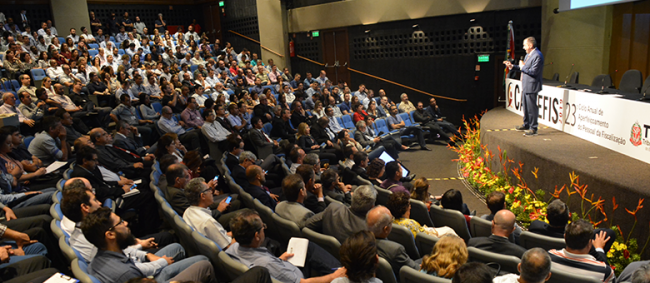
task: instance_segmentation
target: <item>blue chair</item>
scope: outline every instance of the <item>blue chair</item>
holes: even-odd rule
[[[5,81],[3,85],[4,91],[13,91],[13,89],[11,81],[7,80],[8,81]]]
[[[233,90],[229,89],[227,90],[226,91],[229,96],[231,96],[235,94],[235,92]]]
[[[64,185],[67,180],[62,178],[63,179],[61,179],[56,183],[56,187],[58,191],[62,191],[64,187]]]
[[[44,70],[40,69],[32,69],[31,72],[34,82],[35,86],[38,88],[40,88],[42,80],[46,77],[46,74]]]
[[[399,112],[401,112],[399,109],[399,107],[401,103],[397,103],[396,106]]]
[[[159,102],[152,102],[151,104],[154,110],[159,113],[162,113],[162,109],[163,107],[161,103]]]
[[[63,37],[58,37],[59,43],[60,44],[66,43],[65,42],[65,38]]]
[[[115,36],[110,36],[109,41],[114,42],[112,43],[116,43],[116,41],[114,37]]]
[[[397,133],[400,131],[396,130],[390,131],[387,126],[385,119],[378,119],[374,121],[377,128],[377,131],[382,132],[384,132],[384,134],[391,133]]]
[[[198,65],[191,65],[190,68],[191,72],[193,73],[198,69]]]
[[[98,55],[98,50],[95,50],[92,49],[88,50],[89,55],[92,57],[94,57]]]
[[[57,191],[54,195],[55,195],[55,199],[59,202],[57,203],[60,203],[62,199],[62,193],[61,191]]]
[[[118,55],[120,55],[120,56],[125,54],[125,51],[122,49],[118,49]]]
[[[343,122],[344,127],[350,130],[354,130],[355,128],[355,126],[353,122],[352,117],[351,115],[343,115],[341,118]]]
[[[270,123],[265,123],[262,128],[265,133],[270,136],[270,135],[272,128],[272,124]]]
[[[396,116],[398,116],[404,121],[406,126],[408,127],[414,125],[413,121],[411,119],[409,114],[407,113],[400,113]]]
[[[139,107],[135,107],[136,113],[136,117],[141,120],[143,120],[142,117]]]
[[[26,148],[29,148],[29,146],[31,142],[34,138],[34,136],[27,136],[29,137],[25,137],[23,141]]]
[[[276,90],[274,85],[266,85],[268,86],[264,86],[263,89],[267,89],[267,88],[271,89],[272,93],[275,94],[276,94]]]
[[[91,49],[99,49],[99,45],[97,44],[88,44],[88,47]]]
[[[339,125],[343,125],[343,121],[342,121],[341,117],[336,117],[336,119]]]
[[[71,267],[74,277],[79,279],[81,282],[86,283],[102,283],[98,279],[88,273],[88,264],[84,261],[77,258],[72,261]]]

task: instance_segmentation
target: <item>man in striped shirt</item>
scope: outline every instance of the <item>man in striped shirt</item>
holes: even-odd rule
[[[566,227],[565,234],[566,248],[561,250],[550,250],[549,253],[553,262],[553,267],[560,270],[586,277],[591,277],[606,283],[610,282],[614,282],[615,275],[611,267],[606,263],[598,260],[593,256],[589,254],[592,245],[598,253],[604,253],[603,248],[609,239],[603,230],[592,240],[594,229],[590,223],[582,219],[570,223]]]

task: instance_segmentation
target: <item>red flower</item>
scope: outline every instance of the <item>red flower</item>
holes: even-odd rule
[[[627,259],[630,257],[630,254],[628,250],[627,249],[623,251],[624,258]]]
[[[509,194],[512,194],[514,192],[514,188],[511,187],[508,191]]]

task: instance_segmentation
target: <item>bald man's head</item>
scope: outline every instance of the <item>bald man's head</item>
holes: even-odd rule
[[[392,229],[392,223],[393,217],[389,209],[381,205],[378,205],[372,209],[367,213],[366,220],[368,229],[374,234],[376,238],[386,238],[390,233]]]
[[[546,281],[550,278],[551,274],[551,259],[547,251],[541,248],[534,248],[525,252],[522,257],[519,266],[520,276],[523,281],[530,283],[541,283]]]
[[[86,188],[92,190],[92,187],[90,183],[86,178],[77,177],[67,180],[64,184],[64,190],[67,190],[71,188],[78,187]]]
[[[499,211],[496,213],[492,222],[492,233],[499,236],[508,237],[514,231],[514,227],[516,218],[514,214],[510,211],[505,209]]]
[[[254,165],[250,165],[246,170],[246,177],[248,181],[252,183],[253,182],[257,181],[260,175],[264,174],[262,169],[260,166]]]

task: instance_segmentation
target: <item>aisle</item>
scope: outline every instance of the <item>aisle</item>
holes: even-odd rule
[[[457,167],[457,163],[451,160],[457,158],[457,154],[453,151],[440,143],[427,145],[432,151],[413,150],[400,153],[400,159],[406,167],[419,177],[423,176],[429,179],[430,187],[430,194],[439,195],[452,188],[461,191],[465,203],[469,206],[470,210],[476,210],[478,215],[488,214],[489,211],[484,203],[465,188],[462,181],[458,179],[451,179],[445,180],[445,178],[458,178]]]

